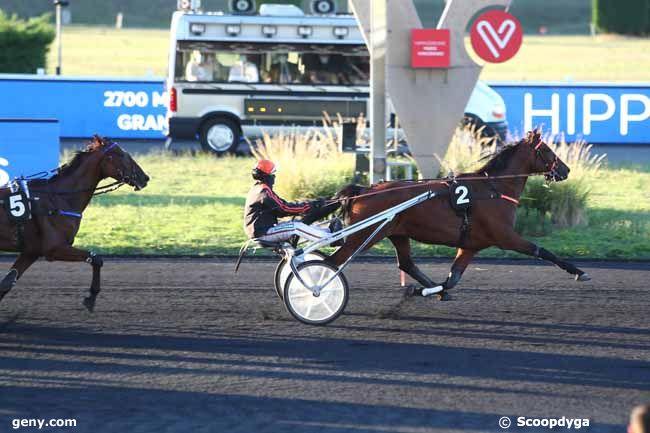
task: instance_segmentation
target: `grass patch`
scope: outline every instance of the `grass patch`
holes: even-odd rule
[[[118,30],[108,27],[65,26],[63,35],[62,74],[69,76],[135,77],[151,76],[165,77],[167,73],[169,38],[169,31],[156,29],[126,29]],[[56,64],[56,46],[51,44],[47,62],[47,73],[54,74]]]
[[[531,81],[559,81],[624,82],[646,82],[648,77],[643,68],[650,67],[650,38],[628,37],[611,35],[587,36],[532,36],[526,35],[521,49],[513,59],[503,64],[487,64],[481,75],[482,80]],[[638,63],[639,67],[634,66]]]
[[[245,237],[242,226],[244,197],[252,183],[250,170],[254,163],[253,158],[226,158],[218,159],[204,155],[171,156],[163,153],[136,156],[137,160],[152,179],[147,189],[136,193],[125,187],[117,192],[95,198],[86,212],[75,245],[105,254],[190,254],[195,255],[236,254]],[[548,236],[531,239],[562,256],[571,257],[617,259],[650,259],[650,174],[650,170],[638,171],[628,168],[605,168],[593,175],[587,210],[588,225],[573,228],[552,230]],[[453,254],[453,248],[426,246],[414,243],[416,255],[448,256]],[[392,247],[385,242],[372,249],[373,254],[393,254]],[[481,255],[489,257],[518,256],[491,248]]]
[[[588,81],[645,82],[648,76],[646,71],[650,70],[650,38],[639,38],[605,35],[595,37],[583,36],[546,36],[526,35],[521,50],[514,59],[503,64],[486,65],[480,79],[516,81],[528,80],[553,81],[569,79],[576,81]],[[78,76],[120,76],[139,77],[150,74],[160,77],[166,76],[169,36],[168,29],[118,29],[106,27],[66,26],[63,35],[63,74]],[[48,59],[48,72],[53,73],[56,62],[56,50],[52,44]],[[543,59],[553,59],[550,63]]]

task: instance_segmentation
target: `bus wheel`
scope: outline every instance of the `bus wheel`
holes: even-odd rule
[[[204,151],[214,153],[218,155],[222,155],[229,152],[234,153],[237,149],[240,139],[241,134],[240,129],[236,122],[230,119],[222,117],[215,117],[205,121],[200,130],[200,143]]]

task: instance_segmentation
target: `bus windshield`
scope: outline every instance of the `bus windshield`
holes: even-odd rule
[[[300,84],[364,86],[368,85],[369,73],[369,56],[365,45],[346,45],[342,46],[326,45],[291,44],[229,43],[195,43],[180,41],[176,52],[175,81],[226,83]]]

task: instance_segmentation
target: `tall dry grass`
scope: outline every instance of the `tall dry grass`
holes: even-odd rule
[[[269,159],[275,162],[278,168],[275,189],[284,197],[290,200],[301,198],[331,197],[346,184],[352,182],[354,175],[354,155],[340,152],[335,131],[339,124],[325,117],[323,129],[310,129],[305,133],[299,132],[295,129],[290,129],[271,135],[265,133],[262,139],[258,140],[252,150],[255,157],[259,159]]]
[[[446,153],[443,158],[435,155],[441,165],[442,175],[446,175],[448,172],[459,173],[472,171],[482,164],[482,158],[497,151],[497,142],[493,138],[481,137],[481,130],[474,125],[470,124],[456,129]]]

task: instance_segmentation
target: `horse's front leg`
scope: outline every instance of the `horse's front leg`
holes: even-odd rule
[[[559,258],[549,251],[521,237],[514,232],[497,246],[503,249],[511,250],[548,261],[554,264],[569,273],[575,276],[575,281],[588,281],[591,279],[588,274],[569,262]]]
[[[31,254],[21,253],[10,270],[0,282],[0,302],[6,294],[13,288],[17,281],[32,264],[37,260],[39,256]]]
[[[82,250],[68,245],[56,247],[48,250],[46,256],[47,261],[84,261],[92,266],[93,273],[91,285],[89,290],[90,295],[84,299],[83,304],[91,313],[94,309],[96,299],[101,289],[100,282],[100,271],[103,264],[102,258],[93,252]]]

